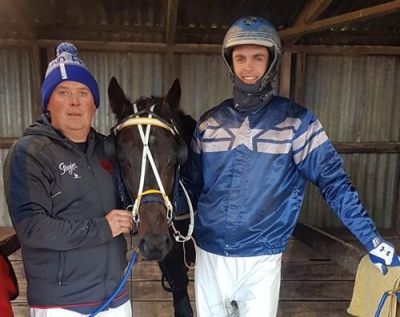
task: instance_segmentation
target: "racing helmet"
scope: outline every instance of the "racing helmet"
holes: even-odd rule
[[[276,76],[282,52],[281,47],[281,42],[275,27],[266,19],[259,17],[250,16],[250,17],[241,18],[232,24],[232,25],[228,30],[225,36],[222,47],[222,56],[230,75],[234,79],[234,74],[232,62],[232,51],[235,46],[247,44],[259,45],[267,48],[270,54],[270,57],[268,70],[261,80],[261,88],[265,87],[267,83],[273,80]]]

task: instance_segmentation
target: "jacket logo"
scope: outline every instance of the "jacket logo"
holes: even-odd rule
[[[65,164],[67,163],[62,162],[61,164],[60,162],[59,168],[61,171],[60,176],[64,175],[67,173],[72,176],[73,176],[74,179],[78,179],[82,177],[81,176],[74,172],[77,168],[78,168],[76,163],[69,163],[69,165]]]
[[[259,153],[278,154],[286,154],[290,151],[293,137],[294,123],[288,120],[284,121],[273,128],[268,130],[260,129],[250,126],[249,118],[247,116],[239,127],[234,128],[222,127],[215,119],[211,118],[206,121],[206,123],[199,127],[200,132],[204,130],[203,140],[201,146],[201,151],[208,152],[216,152],[233,150],[240,146],[245,146],[248,150]],[[201,153],[198,149],[196,153]]]

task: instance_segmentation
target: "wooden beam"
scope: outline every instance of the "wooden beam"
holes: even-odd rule
[[[292,54],[291,52],[287,52],[285,51],[282,56],[280,72],[279,83],[279,95],[288,98],[290,98],[290,93],[291,71],[291,62]]]
[[[83,38],[86,38],[85,34],[89,35],[93,33],[111,33],[109,34],[127,33],[128,32],[134,34],[144,34],[155,35],[164,33],[164,28],[160,26],[138,26],[132,25],[98,24],[91,23],[89,24],[66,24],[59,24],[53,26],[57,30],[57,34],[60,33],[64,35],[67,34],[76,34],[75,36],[83,35]],[[52,33],[50,26],[42,25],[37,27],[38,33],[46,35],[48,32]],[[80,34],[75,33],[79,32]]]
[[[31,47],[32,75],[32,90],[33,102],[31,112],[32,110],[32,117],[34,121],[36,117],[38,117],[41,111],[40,105],[41,103],[40,92],[42,73],[41,75],[40,54],[40,50],[39,46],[35,45]]]
[[[393,213],[393,222],[395,226],[395,230],[398,235],[400,235],[400,159],[398,159],[396,169],[397,167],[397,177],[395,178],[396,182],[394,187],[397,194],[397,195],[395,199]],[[400,136],[400,130],[399,133],[399,138]]]
[[[364,250],[335,237],[317,228],[304,224],[297,223],[294,233],[294,236],[303,243],[310,247],[315,251],[335,262],[352,274],[356,273],[360,259],[367,253]]]
[[[212,55],[217,54],[221,54],[222,45],[220,44],[175,44],[174,49],[175,53],[179,53],[198,54],[208,54]]]
[[[285,29],[278,32],[282,40],[290,39],[290,38],[302,36],[302,35],[315,32],[325,30],[334,27],[340,26],[346,24],[357,22],[364,21],[384,15],[394,13],[400,10],[400,0],[395,0],[390,2],[351,12],[317,21],[313,23],[305,25],[301,25]]]
[[[294,97],[294,101],[300,104],[304,104],[305,100],[304,99],[304,94],[305,90],[304,87],[305,81],[306,59],[306,54],[302,52],[301,52],[297,54],[296,55],[296,65],[295,80]]]
[[[109,51],[114,52],[114,51],[137,52],[160,53],[166,52],[167,46],[165,43],[156,43],[134,42],[125,42],[103,41],[90,41],[74,40],[66,39],[72,42],[81,50],[105,51]],[[41,46],[45,47],[50,46],[56,47],[60,42],[60,40],[40,40],[36,42]]]
[[[400,47],[400,30],[384,31],[358,30],[346,29],[347,30],[335,29],[330,29],[330,30],[308,34],[302,45],[326,45],[331,46],[335,45],[337,46],[342,45],[373,46],[379,46],[377,45],[385,46]],[[286,46],[290,45],[290,40],[284,42]]]
[[[19,139],[18,138],[2,137],[0,137],[0,149],[10,149],[14,142],[15,142]]]
[[[308,0],[303,9],[298,16],[294,24],[296,25],[300,25],[307,24],[314,22],[320,15],[332,2],[332,0]]]
[[[167,15],[166,37],[166,41],[167,45],[171,45],[175,44],[176,32],[177,26],[177,22],[178,10],[179,0],[168,0]]]
[[[38,42],[26,39],[0,39],[0,47],[3,48],[24,48],[32,46],[35,42],[36,43]]]
[[[295,45],[293,46],[288,46],[284,48],[286,52],[311,54],[320,55],[341,55],[345,56],[358,55],[400,55],[400,46],[374,46],[346,45],[342,46],[336,45]],[[134,52],[165,53],[167,49],[166,44],[162,43],[123,42],[86,41],[76,40],[72,40],[80,49],[98,51]],[[188,54],[221,54],[221,44],[176,44],[172,47],[175,53]],[[46,39],[34,41],[25,39],[0,39],[0,48],[12,48],[27,47],[35,45],[42,47],[52,46],[55,47],[61,40],[54,40]]]
[[[400,153],[400,142],[333,142],[333,144],[339,153],[350,153],[348,154],[355,153]]]
[[[163,42],[165,37],[165,30],[163,26],[148,27],[144,26],[120,25],[106,25],[92,24],[60,25],[56,24],[49,26],[42,25],[35,28],[39,38],[43,39],[59,39],[66,40],[64,39],[82,40],[95,41],[100,39],[105,42],[111,41],[118,42],[126,42],[143,41],[147,38],[161,39],[159,42]],[[58,30],[55,34],[54,30]]]
[[[167,49],[167,45],[163,43],[150,43],[134,42],[92,41],[70,40],[80,48],[85,50],[102,51],[131,52],[165,53]],[[175,53],[202,54],[221,54],[221,44],[176,44],[172,46]],[[62,40],[56,40],[44,39],[35,41],[24,39],[16,40],[18,39],[0,39],[0,48],[10,48],[29,47],[37,44],[40,47],[45,47],[50,46],[55,47]]]
[[[398,177],[397,176],[397,181],[398,185],[395,187],[398,188],[397,193],[398,193],[396,199],[397,201],[397,205],[395,202],[394,210],[395,220],[394,225],[395,223],[395,229],[397,234],[400,235],[400,180],[399,182],[400,176],[400,167],[398,167],[399,173],[397,173]],[[398,166],[400,165],[399,163]]]
[[[298,53],[303,52],[308,54],[323,55],[337,55],[350,56],[355,55],[359,56],[366,55],[400,55],[400,47],[392,46],[365,46],[353,45],[355,46],[345,45],[341,46],[337,45],[312,45],[308,46],[302,45],[297,45],[293,46],[285,47],[285,51],[289,51],[293,53]]]
[[[397,192],[397,196],[396,196],[394,205],[393,210],[393,222],[395,226],[395,230],[398,235],[400,235],[400,160],[398,160],[397,165],[397,173],[396,182],[394,188],[395,188],[395,192]]]
[[[309,0],[304,6],[303,10],[300,12],[295,22],[294,21],[294,26],[305,25],[307,25],[315,21],[326,8],[331,4],[332,0]],[[288,41],[284,43],[286,44],[285,45],[289,44],[290,45],[294,44],[299,38],[300,37],[295,37],[288,39]]]

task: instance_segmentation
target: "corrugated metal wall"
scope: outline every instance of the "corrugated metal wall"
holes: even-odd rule
[[[362,57],[330,56],[311,56],[307,57],[305,95],[305,105],[316,113],[333,141],[347,142],[366,141],[399,141],[400,137],[400,98],[398,86],[400,75],[399,57],[376,56]],[[107,87],[111,76],[115,76],[132,100],[144,95],[161,95],[165,70],[165,58],[163,54],[150,53],[86,52],[81,51],[80,56],[98,79],[101,96],[101,106],[96,115],[94,125],[101,132],[108,133],[110,127],[115,123],[108,106]],[[393,224],[392,220],[398,188],[398,154],[347,154],[343,156],[345,166],[360,194],[361,198],[379,226],[386,228]],[[183,110],[198,119],[203,112],[232,95],[232,85],[219,55],[176,54],[175,59],[176,73],[181,82],[182,90],[181,106]],[[0,81],[0,105],[1,117],[0,136],[17,138],[31,121],[32,89],[31,85],[32,79],[29,51],[24,49],[0,50],[0,64],[5,78]],[[329,211],[316,189],[311,188],[306,197],[301,220],[316,226],[336,226],[341,225]],[[0,187],[0,224],[8,224],[2,187]],[[1,169],[7,151],[1,149],[0,156]]]
[[[32,122],[32,106],[33,102],[32,89],[32,72],[30,52],[29,48],[11,48],[7,49],[0,49],[0,137],[19,137],[27,126]],[[8,149],[0,149],[0,225],[11,225],[4,196],[3,177],[3,163],[8,152]]]
[[[355,141],[368,142],[379,141],[384,142],[399,141],[400,111],[399,103],[400,99],[399,91],[400,69],[400,57],[376,56],[351,57],[347,56],[311,56],[307,57],[306,74],[306,85],[305,102],[308,108],[312,109],[318,116],[329,134],[330,138],[338,142]]]
[[[232,84],[225,67],[219,54],[217,55],[206,55],[182,54],[176,56],[176,65],[178,77],[181,81],[182,89],[181,108],[187,113],[198,119],[208,109],[218,104],[232,95]]]
[[[26,126],[32,122],[32,115],[31,106],[33,102],[32,91],[32,70],[29,49],[18,48],[20,49],[0,49],[0,132],[0,136],[5,137],[16,137],[20,136]]]
[[[393,212],[395,211],[398,181],[397,178],[397,173],[399,154],[346,154],[341,156],[343,157],[345,168],[358,192],[362,201],[368,212],[373,218],[377,226],[381,228],[388,228],[393,227]],[[316,186],[308,185],[307,192],[300,217],[300,221],[320,227],[341,227],[342,225],[334,214],[330,209],[322,198]]]
[[[400,69],[400,57],[376,56],[351,57],[347,56],[311,56],[307,57],[305,103],[319,118],[332,141],[340,142],[387,142],[400,140],[400,95],[399,91]],[[360,195],[362,201],[378,226],[384,228],[390,227],[393,223],[398,187],[399,154],[381,154],[359,153],[343,155],[345,167]],[[329,213],[329,209],[315,188],[309,186],[300,220],[318,226],[336,226],[340,225],[337,219]]]
[[[164,57],[162,54],[146,53],[122,53],[116,52],[112,53],[108,52],[97,53],[89,52],[80,52],[80,57],[86,64],[98,81],[101,101],[101,106],[96,113],[93,126],[99,131],[108,134],[110,129],[115,123],[109,104],[107,93],[108,84],[112,76],[116,78],[128,97],[133,101],[141,96],[156,95],[161,95],[164,73]]]

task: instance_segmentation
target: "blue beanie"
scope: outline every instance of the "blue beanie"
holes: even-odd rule
[[[78,58],[78,52],[76,47],[72,43],[63,42],[57,46],[57,56],[53,61],[49,63],[41,89],[42,101],[42,111],[46,113],[48,102],[53,91],[57,86],[57,85],[63,81],[75,81],[86,85],[90,90],[93,96],[96,108],[98,108],[100,99],[98,86],[96,81],[84,64],[82,60]]]

